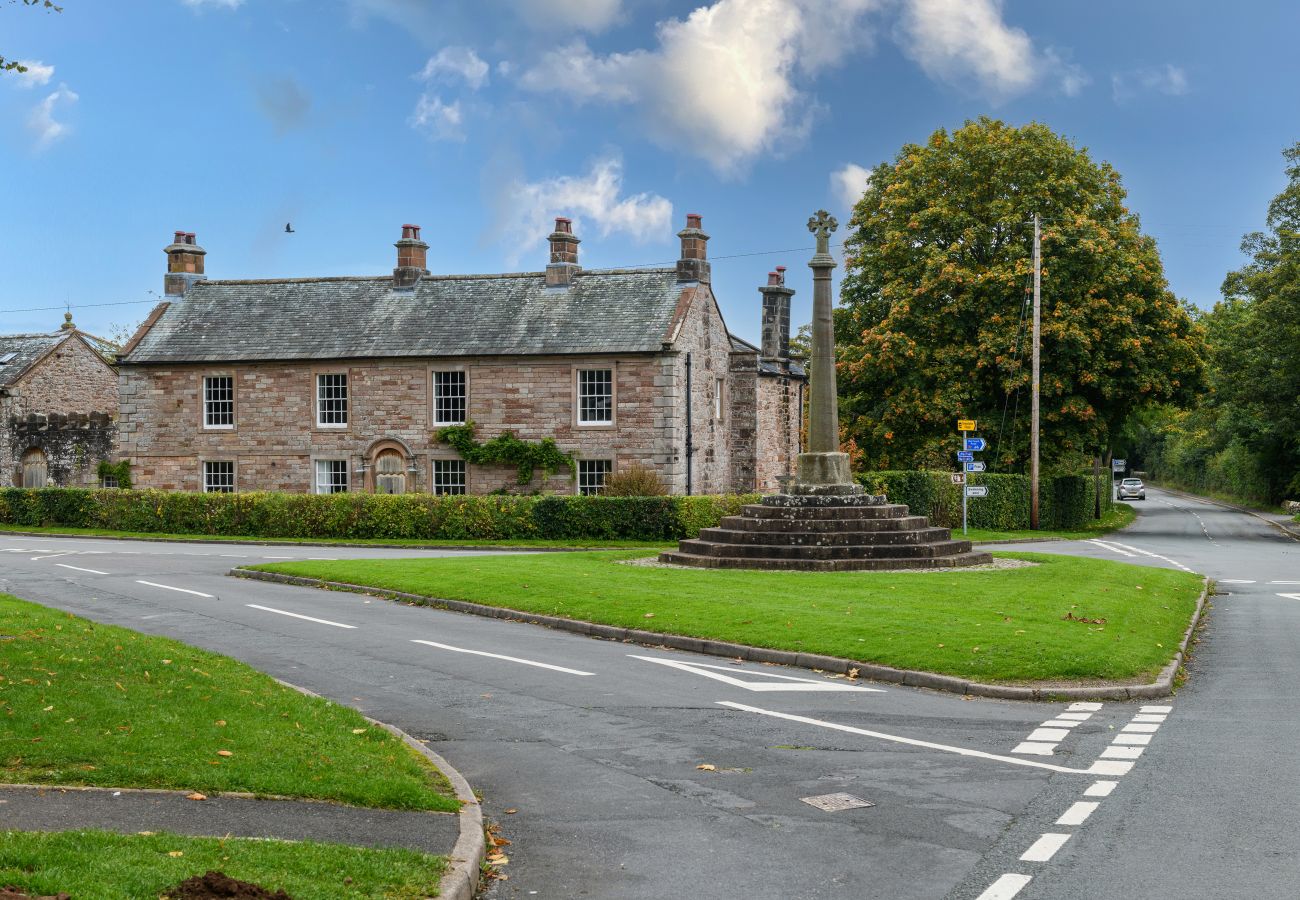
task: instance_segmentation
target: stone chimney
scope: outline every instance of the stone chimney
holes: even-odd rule
[[[182,297],[191,285],[198,281],[206,280],[204,273],[204,258],[206,251],[196,244],[196,236],[194,232],[175,231],[173,243],[163,249],[168,257],[168,266],[164,281],[165,295],[169,297]]]
[[[788,360],[790,355],[790,320],[791,298],[795,291],[785,285],[785,266],[779,266],[768,274],[767,284],[759,288],[762,298],[762,329],[761,352],[762,358]]]
[[[677,234],[681,241],[681,256],[677,263],[677,275],[679,281],[690,281],[709,282],[711,278],[710,266],[707,260],[707,251],[706,247],[709,236],[702,231],[702,217],[698,214],[688,212],[686,227]]]
[[[546,287],[566,287],[572,284],[577,273],[581,271],[578,261],[578,245],[581,241],[573,234],[571,218],[557,217],[555,221],[555,231],[549,236],[550,258],[545,275]]]
[[[431,274],[427,268],[427,254],[428,244],[420,239],[420,225],[404,224],[402,228],[402,237],[395,244],[397,251],[397,265],[393,271],[394,290],[413,290],[422,276]]]

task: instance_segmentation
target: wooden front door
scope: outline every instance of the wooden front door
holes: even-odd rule
[[[48,474],[47,459],[42,449],[34,449],[27,452],[22,459],[22,487],[27,488],[42,488],[47,486]]]

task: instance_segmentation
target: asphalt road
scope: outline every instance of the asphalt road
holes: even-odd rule
[[[1192,680],[1175,699],[1143,703],[1027,704],[982,700],[889,685],[853,684],[812,673],[596,640],[534,627],[335,593],[226,578],[231,565],[280,559],[445,555],[428,551],[178,544],[0,536],[0,590],[101,621],[176,638],[235,657],[427,739],[483,793],[485,812],[511,840],[509,878],[490,889],[491,898],[983,898],[1294,898],[1300,879],[1296,676],[1300,607],[1300,545],[1247,515],[1151,492],[1136,526],[1103,543],[1036,544],[1030,550],[1079,553],[1146,565],[1179,566],[1251,584],[1225,584],[1191,666]],[[804,800],[841,792],[872,805],[827,812]]]

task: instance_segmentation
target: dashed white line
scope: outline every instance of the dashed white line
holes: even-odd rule
[[[1156,723],[1131,723],[1122,727],[1121,732],[1132,733],[1152,734],[1156,732],[1160,726]]]
[[[1140,707],[1140,711],[1147,714],[1160,713],[1167,714],[1171,712],[1173,708],[1171,705],[1144,705]]]
[[[61,557],[61,556],[72,555],[75,551],[66,551],[62,552],[45,555],[31,557],[31,561],[35,561]]]
[[[1112,743],[1118,745],[1137,745],[1144,746],[1149,744],[1153,737],[1153,734],[1121,733],[1114,738]]]
[[[1042,727],[1049,728],[1073,728],[1083,723],[1077,720],[1070,720],[1052,719],[1043,723]]]
[[[1068,711],[1081,712],[1085,711],[1090,712],[1100,711],[1103,707],[1103,704],[1099,702],[1074,702],[1068,707]]]
[[[1084,791],[1085,796],[1094,797],[1108,797],[1119,783],[1118,782],[1101,780],[1095,782]]]
[[[1060,729],[1045,727],[1041,727],[1032,731],[1025,741],[1030,742],[1058,742],[1065,739],[1070,733],[1068,729]]]
[[[357,626],[331,621],[286,611],[254,604],[245,604],[247,607],[259,610],[278,614],[312,622],[347,629],[356,629]]]
[[[1136,558],[1136,554],[1099,540],[1092,539],[1087,542],[1130,558]]]
[[[987,889],[980,896],[976,900],[1011,900],[1032,880],[1032,876],[1014,873],[1007,873],[1002,875]]]
[[[136,583],[163,589],[190,594],[210,599],[215,599],[214,595],[177,587],[160,584],[142,580],[137,580]]]
[[[1258,582],[1254,580],[1232,579],[1220,579],[1218,583],[1225,584],[1237,584],[1244,585],[1255,584]]]
[[[1270,581],[1269,584],[1276,585],[1300,585],[1300,581]]]
[[[1143,752],[1143,748],[1139,747],[1116,746],[1112,744],[1103,751],[1101,755],[1102,759],[1127,760],[1134,760],[1140,757]]]
[[[1100,805],[1100,802],[1080,801],[1074,803],[1066,812],[1059,817],[1055,824],[1063,826],[1077,826],[1083,824]]]
[[[1026,741],[1018,744],[1012,751],[1014,753],[1049,756],[1053,755],[1056,745],[1055,741],[1051,743],[1031,741]]]
[[[523,659],[489,652],[456,647],[432,641],[413,639],[412,642],[450,651],[504,660],[530,666],[537,667],[582,676],[590,676],[594,673],[541,662]]]
[[[1276,595],[1284,599],[1300,600],[1300,593],[1280,593]]]
[[[264,556],[260,558],[266,559],[287,560],[293,559],[293,557],[287,556]]]
[[[1070,838],[1071,834],[1045,833],[1036,840],[1020,858],[1022,861],[1035,862],[1048,862]]]
[[[103,571],[79,567],[66,564],[56,563],[56,566],[87,573],[105,576],[111,574]]]
[[[1133,717],[1133,723],[1162,723],[1168,718],[1164,715],[1150,714],[1138,714]]]
[[[1092,717],[1092,713],[1088,712],[1066,712],[1057,714],[1056,718],[1063,720],[1072,720],[1078,722],[1086,721]]]

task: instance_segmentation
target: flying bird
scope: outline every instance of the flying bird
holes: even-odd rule
[[[290,223],[287,222],[285,225],[285,233],[295,233],[295,232]]]

